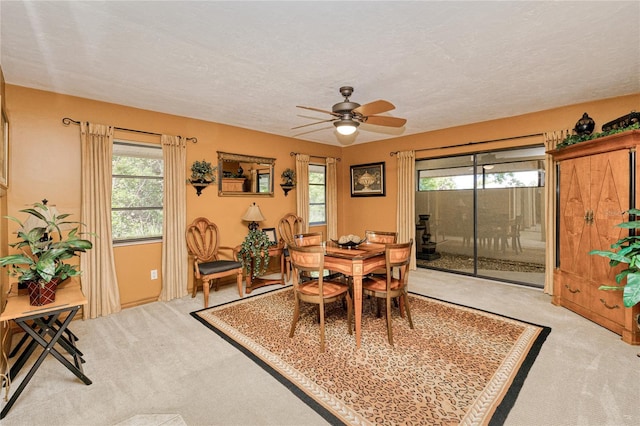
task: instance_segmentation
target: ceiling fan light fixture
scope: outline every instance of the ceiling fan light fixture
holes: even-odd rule
[[[346,136],[351,135],[356,131],[359,124],[358,122],[348,119],[340,119],[342,120],[335,121],[334,124],[339,134]]]

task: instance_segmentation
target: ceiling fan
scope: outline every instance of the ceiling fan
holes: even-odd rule
[[[339,133],[346,136],[353,134],[361,123],[366,123],[380,126],[395,127],[402,127],[406,123],[406,119],[394,117],[377,115],[395,109],[395,106],[389,102],[384,100],[378,100],[362,105],[350,101],[349,98],[354,91],[353,87],[347,86],[343,86],[338,90],[345,99],[341,102],[334,104],[331,111],[311,107],[297,106],[298,108],[330,114],[332,118],[292,128],[296,129],[317,124],[328,122],[332,122]]]

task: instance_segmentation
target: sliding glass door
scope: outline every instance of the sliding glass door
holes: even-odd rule
[[[511,282],[542,287],[544,282],[545,231],[544,226],[544,148],[541,146],[462,155],[416,161],[417,182],[416,203],[416,213],[417,225],[416,234],[418,266],[498,279]]]

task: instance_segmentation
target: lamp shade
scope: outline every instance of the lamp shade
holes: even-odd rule
[[[41,219],[30,214],[23,224],[21,231],[27,233],[33,229],[38,227],[43,228],[47,228],[48,224]],[[57,209],[54,205],[48,205],[44,203],[45,208],[35,207],[35,210],[39,212],[47,221],[53,221],[53,218],[59,216],[59,213]],[[68,229],[72,228],[71,224],[63,224],[58,227],[62,230]]]
[[[257,222],[264,221],[265,219],[260,210],[259,206],[258,206],[254,203],[250,205],[245,214],[243,215],[242,220],[250,222]]]
[[[242,220],[250,222],[248,226],[249,230],[253,231],[258,229],[258,222],[266,220],[262,214],[259,207],[255,203],[251,204],[244,215],[243,214]]]

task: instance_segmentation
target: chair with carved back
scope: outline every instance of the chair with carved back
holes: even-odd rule
[[[193,257],[194,279],[192,297],[196,295],[199,279],[202,283],[204,298],[204,308],[208,307],[209,291],[214,279],[216,283],[215,291],[218,290],[218,279],[223,277],[236,275],[239,296],[242,297],[242,275],[243,271],[242,264],[238,260],[236,250],[231,247],[219,246],[220,235],[216,224],[203,217],[195,219],[187,229],[186,234],[186,241],[189,254]],[[221,251],[229,251],[227,256],[221,256]]]
[[[294,336],[295,328],[300,316],[300,308],[301,302],[309,303],[318,305],[319,311],[320,335],[320,351],[325,352],[325,305],[336,301],[345,300],[347,308],[347,319],[348,333],[352,334],[351,324],[353,312],[353,305],[348,285],[344,283],[325,279],[322,274],[324,267],[324,248],[320,245],[309,245],[307,246],[290,246],[291,261],[293,268],[293,287],[295,298],[294,314],[289,335],[290,339]],[[303,274],[314,274],[316,278],[305,281],[301,279]]]
[[[280,219],[278,226],[278,230],[283,246],[283,257],[286,265],[285,269],[287,277],[287,281],[289,281],[291,277],[291,269],[290,258],[288,252],[288,245],[294,245],[294,237],[296,234],[303,233],[305,229],[305,224],[304,219],[291,213],[289,213]]]
[[[393,346],[391,302],[393,298],[400,298],[400,311],[406,310],[410,328],[414,328],[411,316],[410,307],[408,299],[408,282],[409,266],[411,255],[413,240],[407,243],[393,244],[387,244],[385,248],[386,272],[385,276],[371,276],[363,280],[363,294],[374,297],[379,301],[386,300],[386,315],[388,338],[389,343]],[[397,278],[392,275],[394,270],[398,271]]]

